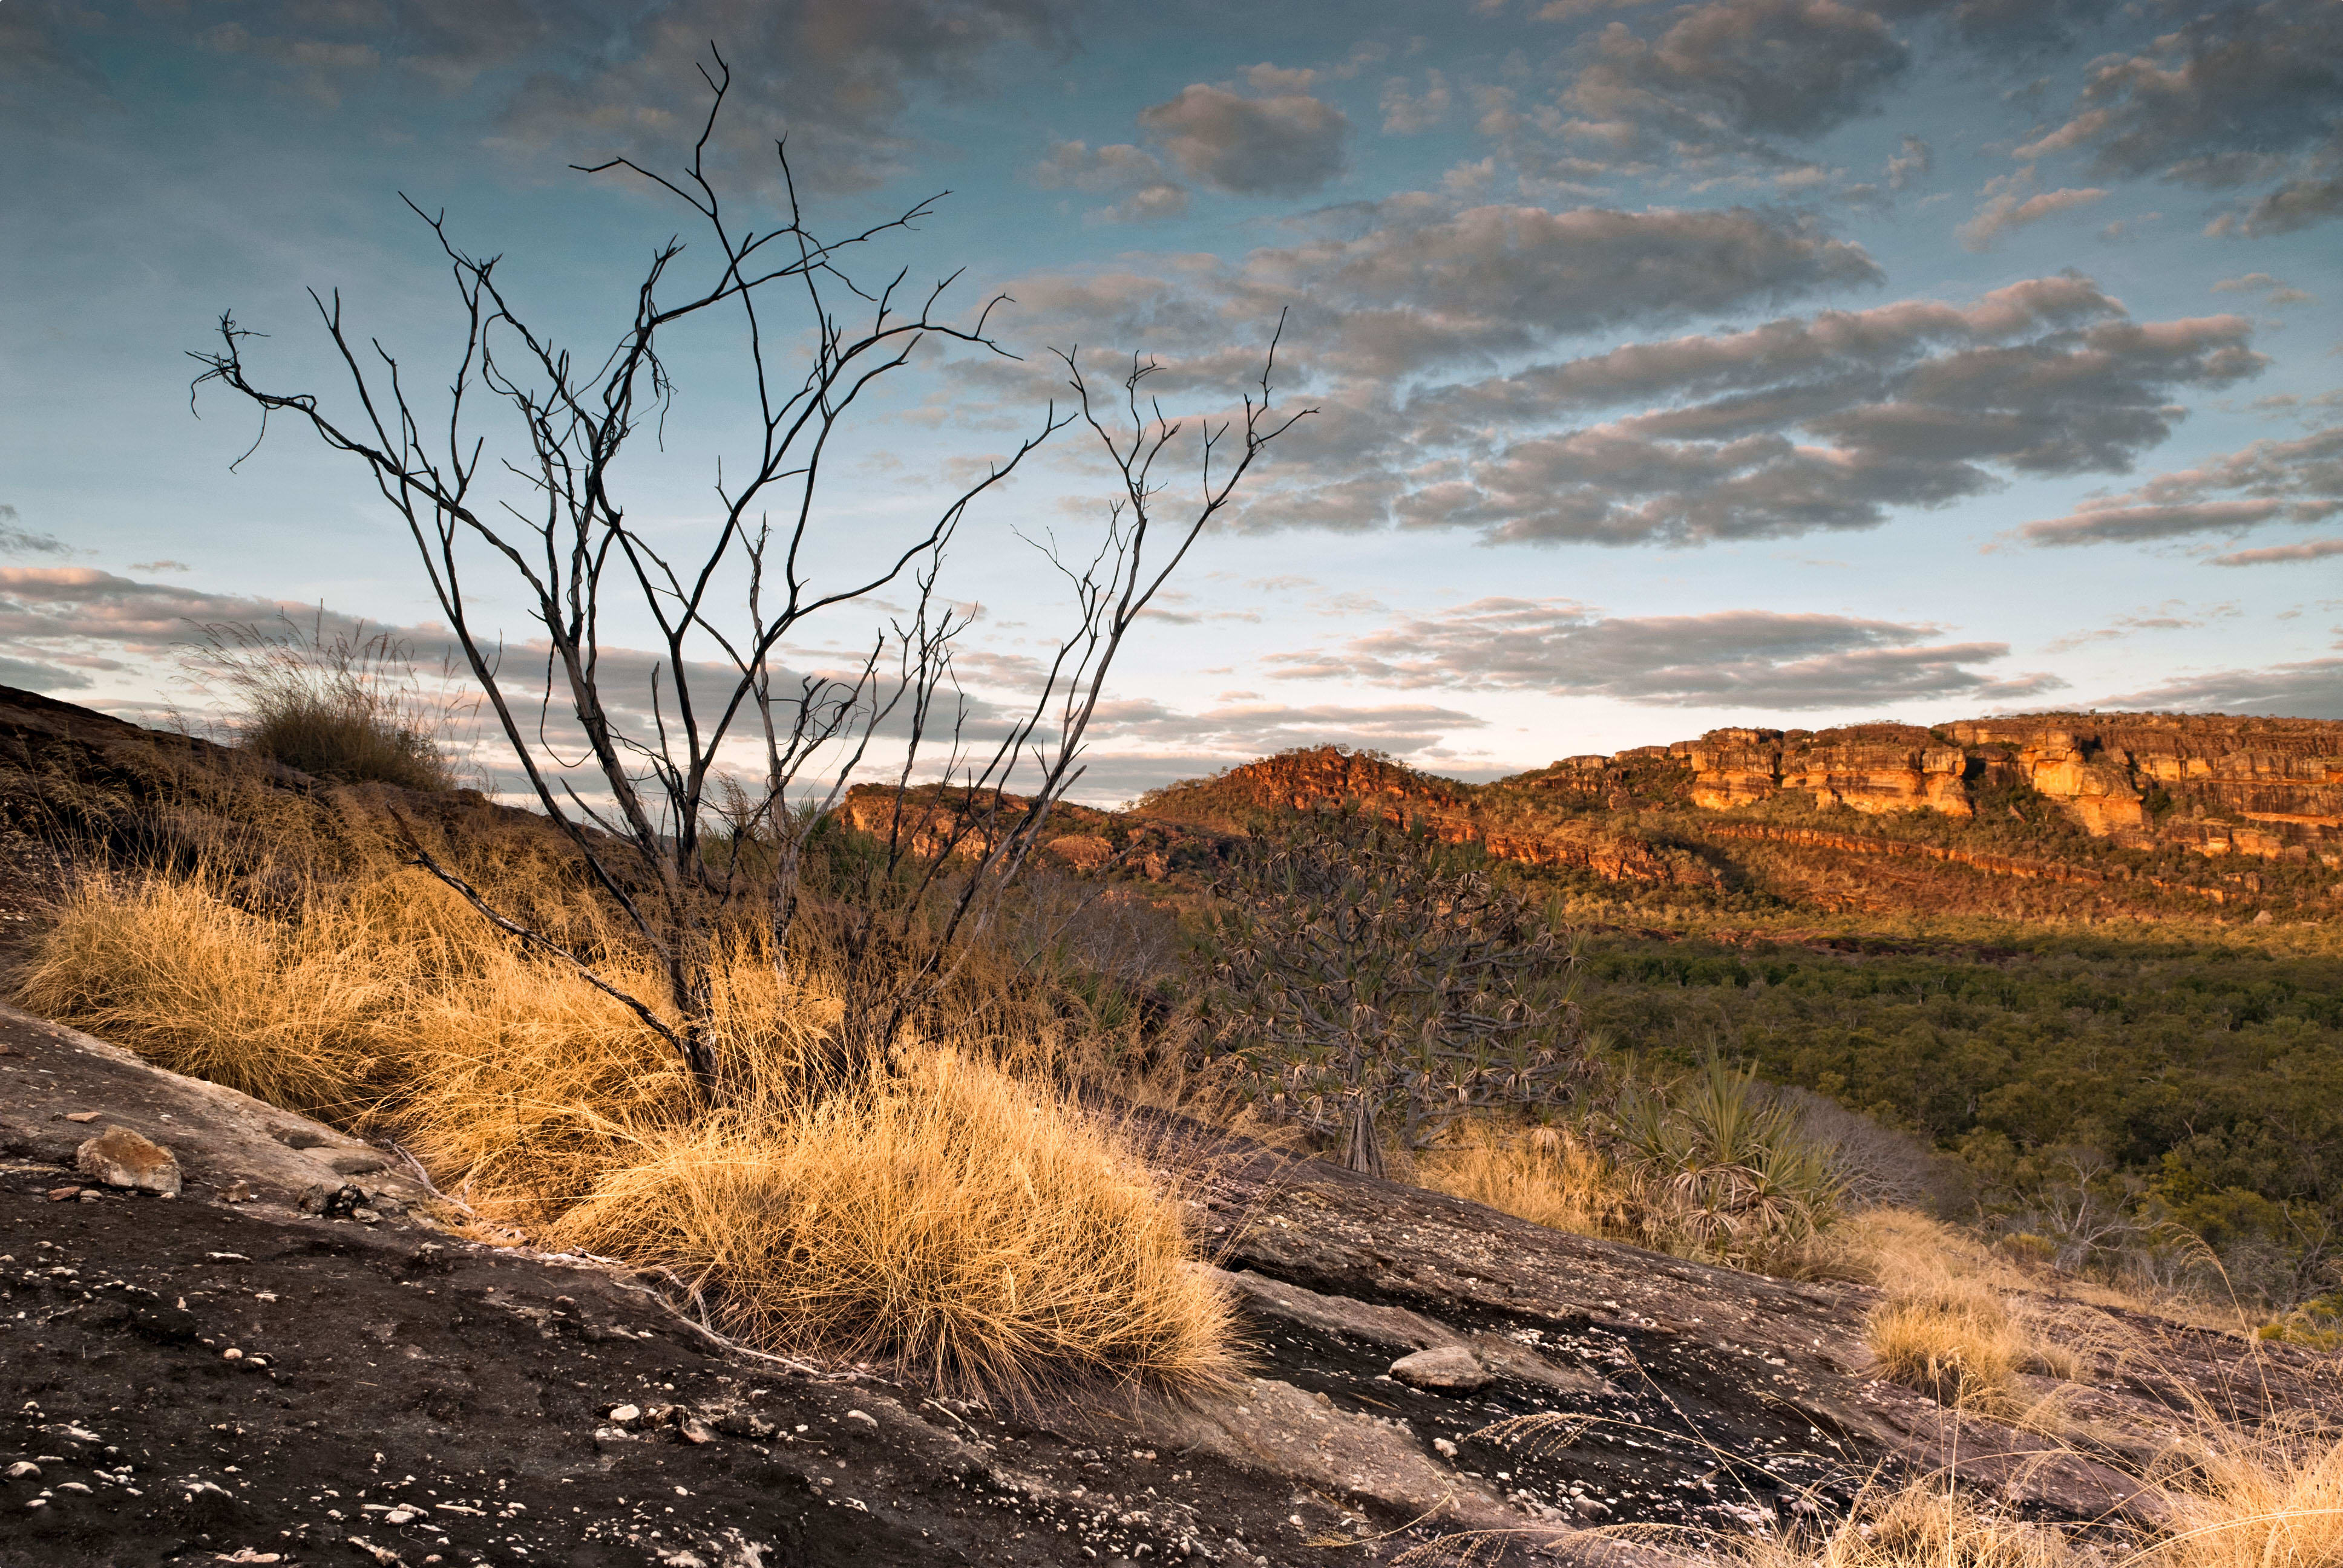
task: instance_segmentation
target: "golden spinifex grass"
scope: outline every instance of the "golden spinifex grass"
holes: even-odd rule
[[[1973,1282],[1940,1279],[1898,1292],[1870,1314],[1865,1337],[1885,1376],[1926,1393],[1942,1402],[1991,1414],[2006,1413],[2012,1408],[2016,1381],[2028,1345],[1997,1295]]]
[[[87,880],[67,897],[18,989],[25,1003],[39,1012],[96,1030],[170,1070],[214,1081],[289,1109],[347,1117],[362,1111],[370,1094],[375,1016],[396,1001],[369,964],[347,961],[310,927],[288,926],[245,912],[200,884],[158,879]]]
[[[1179,1383],[1211,1379],[1227,1370],[1228,1305],[1193,1273],[1180,1217],[1147,1171],[1089,1117],[1001,1070],[941,1050],[926,1050],[898,1070],[812,1103],[733,1112],[645,1136],[636,1158],[603,1176],[591,1196],[549,1227],[553,1241],[666,1266],[704,1292],[722,1322],[762,1343],[908,1361],[964,1388],[999,1388],[1051,1373],[1145,1374]]]
[[[250,882],[94,876],[68,898],[19,988],[28,1006],[100,1032],[164,1065],[398,1141],[478,1213],[568,1244],[676,1271],[736,1330],[769,1345],[889,1358],[952,1385],[998,1387],[1086,1374],[1191,1386],[1223,1369],[1230,1322],[1218,1293],[1192,1274],[1179,1206],[1109,1130],[1052,1094],[1042,1073],[1017,1076],[939,1045],[907,1051],[900,1067],[811,1096],[807,1064],[840,1015],[814,953],[784,975],[755,929],[727,938],[714,963],[716,1040],[746,1092],[726,1110],[706,1110],[668,1046],[572,969],[508,945],[440,883],[381,856],[362,874],[279,886],[275,915],[237,908]],[[468,869],[625,984],[642,960],[587,902],[568,901],[528,856]]]
[[[1478,1121],[1459,1128],[1453,1146],[1418,1155],[1413,1173],[1423,1185],[1565,1232],[1614,1239],[1634,1239],[1641,1232],[1635,1220],[1637,1197],[1626,1177],[1594,1148],[1562,1129],[1542,1129],[1508,1135]]]

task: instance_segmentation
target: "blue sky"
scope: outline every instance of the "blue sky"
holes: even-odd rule
[[[1281,400],[1317,407],[1201,547],[1119,669],[1087,792],[1106,798],[1284,746],[1339,739],[1474,778],[1738,722],[1797,727],[2059,707],[2157,707],[2343,717],[2343,7],[1815,0],[1101,6],[1061,0],[679,0],[620,9],[501,0],[311,0],[0,5],[1,231],[0,679],[129,713],[190,699],[171,664],[191,625],[307,604],[428,635],[436,611],[405,536],[352,465],[283,423],[239,469],[255,421],[216,389],[189,407],[190,351],[233,308],[270,384],[339,395],[305,288],[339,289],[351,319],[417,366],[446,363],[453,321],[448,275],[403,191],[502,266],[531,312],[569,341],[610,342],[649,250],[691,215],[614,177],[569,171],[616,153],[675,168],[707,103],[696,69],[713,41],[735,71],[714,165],[744,214],[775,196],[770,139],[785,132],[814,224],[840,231],[951,192],[883,257],[921,277],[965,267],[960,299],[1014,298],[996,322],[1021,364],[936,357],[856,430],[823,505],[825,565],[890,539],[941,486],[1031,424],[1051,390],[1043,349],[1151,353],[1174,412],[1225,410],[1283,308]],[[1067,607],[1018,533],[1086,537],[1107,489],[1094,453],[1067,433],[970,516],[948,591],[981,608],[965,668],[984,695],[1011,697]],[[744,415],[733,339],[712,330],[679,344],[669,438],[627,472],[634,516],[689,538]],[[518,600],[490,606],[526,641]]]

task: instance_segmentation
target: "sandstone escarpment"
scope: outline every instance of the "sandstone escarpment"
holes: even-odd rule
[[[1665,747],[1639,748],[1610,757],[1573,757],[1507,784],[1606,799],[1614,807],[1674,792],[1703,810],[1726,812],[1788,795],[1875,816],[1929,811],[1956,819],[1972,819],[1981,808],[2024,816],[2011,791],[2036,796],[2092,835],[2134,848],[2176,846],[2202,853],[2343,865],[2343,724],[2319,720],[2178,715],[2053,714],[1956,722],[1932,729],[1882,723],[1813,732],[1729,727]]]

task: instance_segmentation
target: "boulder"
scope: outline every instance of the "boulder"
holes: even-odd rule
[[[106,1185],[176,1197],[183,1188],[179,1164],[170,1151],[132,1130],[117,1124],[80,1144],[76,1153],[76,1168],[81,1173]]]
[[[1491,1382],[1492,1375],[1470,1349],[1453,1344],[1420,1351],[1392,1362],[1389,1374],[1398,1381],[1421,1389],[1439,1391],[1472,1391]]]

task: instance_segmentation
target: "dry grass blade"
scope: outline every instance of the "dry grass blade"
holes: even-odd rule
[[[1893,1490],[1867,1492],[1845,1517],[1822,1529],[1747,1536],[1728,1543],[1723,1555],[1744,1568],[2069,1568],[2078,1556],[2066,1537],[2053,1528],[2014,1519],[1982,1505],[1944,1479],[1916,1481]]]

